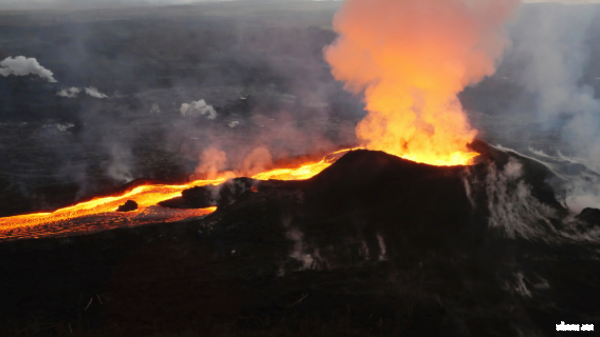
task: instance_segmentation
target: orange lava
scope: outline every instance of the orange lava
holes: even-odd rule
[[[181,196],[183,190],[198,186],[217,185],[225,182],[227,178],[219,178],[211,180],[196,180],[186,184],[176,185],[144,185],[136,187],[130,191],[120,195],[98,198],[60,209],[50,213],[39,213],[0,218],[0,239],[33,238],[91,232],[126,226],[132,226],[156,222],[170,222],[207,215],[215,211],[217,207],[212,207],[201,209],[170,209],[158,206],[159,202]],[[308,179],[316,175],[335,162],[340,155],[353,149],[344,149],[328,155],[318,162],[312,162],[306,163],[296,168],[289,168],[275,169],[257,174],[251,177],[258,180],[301,180]],[[116,212],[117,208],[128,200],[134,200],[138,205],[138,209],[131,212]]]

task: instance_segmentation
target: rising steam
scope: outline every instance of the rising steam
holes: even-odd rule
[[[92,86],[93,87],[87,87],[83,88],[73,87],[68,88],[58,91],[56,95],[62,97],[69,98],[73,98],[77,97],[83,90],[89,96],[102,99],[103,98],[108,98],[108,96],[99,91],[97,88]]]
[[[364,93],[368,115],[357,125],[356,134],[363,145],[370,149],[381,150],[415,161],[441,165],[467,164],[475,154],[466,147],[478,133],[470,125],[457,96],[464,88],[494,73],[496,63],[507,43],[502,27],[520,0],[347,0],[334,19],[334,29],[340,35],[335,43],[325,49],[325,56],[336,79],[345,82],[346,89],[355,93]]]
[[[53,72],[40,65],[36,58],[27,58],[23,56],[18,56],[13,58],[9,57],[0,62],[0,75],[6,77],[11,75],[15,76],[19,76],[36,75],[50,82],[57,82],[53,76]]]

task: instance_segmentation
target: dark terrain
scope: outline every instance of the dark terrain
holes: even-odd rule
[[[322,173],[306,181],[255,181],[237,178],[221,187],[218,211],[200,220],[107,231],[92,235],[55,239],[30,240],[2,243],[2,298],[0,312],[7,335],[64,335],[101,336],[168,335],[172,333],[208,336],[242,335],[257,336],[283,335],[414,336],[506,336],[529,332],[554,336],[554,324],[564,320],[598,324],[599,310],[589,299],[599,295],[596,253],[597,244],[568,237],[570,225],[589,227],[595,224],[579,221],[569,224],[545,181],[552,174],[539,163],[492,149],[474,167],[436,167],[418,164],[379,152],[357,151],[347,154]],[[527,225],[540,230],[534,237],[511,239],[507,228],[491,228],[486,225],[493,215],[486,206],[493,195],[484,182],[516,160],[523,165],[521,181],[531,187],[531,196],[557,211],[550,223],[531,221]]]

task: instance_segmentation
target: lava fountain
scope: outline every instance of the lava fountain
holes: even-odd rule
[[[334,30],[340,35],[331,46],[325,48],[325,57],[331,66],[335,79],[345,82],[345,88],[357,94],[363,94],[368,114],[357,126],[356,135],[365,148],[384,151],[413,161],[437,165],[465,165],[478,154],[467,148],[477,133],[470,125],[457,96],[466,86],[494,73],[496,60],[500,57],[507,41],[504,37],[503,25],[520,1],[513,0],[346,0],[334,20]]]

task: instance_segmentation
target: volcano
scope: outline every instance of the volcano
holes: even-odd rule
[[[292,181],[235,178],[219,185],[194,187],[183,192],[181,197],[162,202],[162,208],[186,211],[216,207],[214,212],[202,218],[103,231],[86,235],[6,242],[1,245],[2,275],[0,286],[6,292],[0,307],[3,326],[35,330],[22,318],[34,319],[47,328],[37,330],[40,335],[57,331],[83,335],[95,331],[114,336],[156,335],[166,331],[214,336],[259,334],[263,335],[452,336],[465,335],[506,336],[529,330],[550,336],[560,321],[594,323],[600,312],[588,299],[600,294],[598,261],[590,258],[599,245],[580,234],[592,229],[594,217],[570,218],[549,187],[555,177],[549,167],[521,155],[475,143],[476,150],[482,154],[474,166],[439,167],[416,163],[381,152],[360,150],[347,153],[311,179]]]

